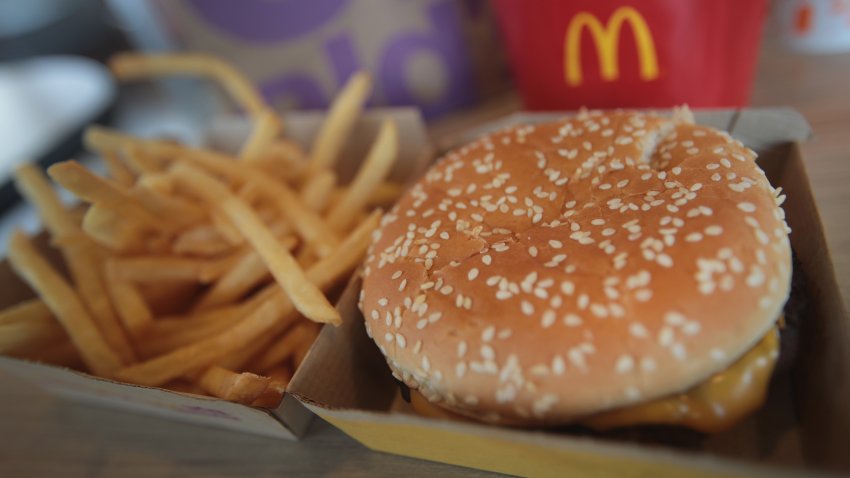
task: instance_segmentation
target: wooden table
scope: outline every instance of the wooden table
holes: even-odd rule
[[[289,475],[300,476],[429,476],[440,474],[467,476],[492,476],[487,473],[371,452],[320,420],[315,421],[307,437],[298,443],[265,439],[202,428],[114,411],[87,407],[57,400],[11,377],[0,375],[0,476],[56,475],[61,473],[73,476],[137,476],[160,475],[251,476]],[[850,113],[850,54],[814,57],[788,55],[771,42],[764,47],[753,97],[754,105],[790,105],[801,111],[813,125],[815,139],[803,146],[814,192],[820,208],[834,260],[839,283],[846,303],[850,297],[850,215],[844,209],[850,205]],[[475,119],[508,113],[520,106],[515,98],[508,98],[475,113]],[[461,115],[435,126],[435,136],[469,123],[469,115]]]

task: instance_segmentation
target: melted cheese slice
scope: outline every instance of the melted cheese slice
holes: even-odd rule
[[[764,400],[770,378],[778,357],[779,337],[778,328],[773,328],[760,342],[728,368],[714,375],[704,382],[685,392],[632,406],[601,413],[581,420],[583,424],[599,430],[635,425],[654,424],[683,425],[706,433],[715,433],[728,429],[744,417],[761,406]]]

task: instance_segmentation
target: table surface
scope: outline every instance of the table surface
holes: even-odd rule
[[[297,443],[253,437],[71,403],[51,397],[23,382],[0,372],[0,476],[20,476],[65,474],[70,476],[149,475],[259,476],[289,474],[300,476],[427,476],[438,474],[466,476],[492,476],[483,472],[372,452],[317,418],[305,438]],[[846,304],[850,294],[850,217],[844,209],[850,204],[850,93],[847,81],[850,76],[850,54],[823,56],[802,56],[789,54],[769,41],[763,48],[752,100],[755,106],[789,105],[799,110],[811,123],[815,137],[803,146],[808,171],[831,249],[839,285]],[[520,107],[515,97],[497,102],[470,115],[460,115],[434,126],[435,136],[457,129],[475,119],[504,114]]]

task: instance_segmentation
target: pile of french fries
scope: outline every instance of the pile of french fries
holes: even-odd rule
[[[284,135],[284,124],[247,80],[227,64],[204,55],[171,55],[149,56],[128,54],[115,57],[109,66],[119,80],[136,80],[165,75],[199,76],[218,82],[252,120],[252,131],[237,155],[190,147],[165,140],[137,138],[94,125],[85,133],[85,145],[103,159],[109,176],[100,177],[73,160],[57,164],[47,170],[48,177],[80,199],[84,207],[68,208],[60,201],[49,179],[34,165],[18,168],[15,182],[22,195],[38,210],[52,246],[62,252],[66,273],[48,260],[33,239],[18,230],[8,243],[8,258],[16,273],[36,292],[37,297],[0,312],[0,353],[78,369],[117,381],[209,395],[257,407],[276,408],[289,380],[308,351],[322,324],[340,324],[341,317],[326,295],[349,276],[362,259],[381,216],[380,207],[392,203],[402,187],[386,180],[398,153],[397,129],[393,121],[385,121],[352,182],[339,186],[334,167],[371,91],[371,77],[360,72],[352,77],[334,101],[308,153]]]

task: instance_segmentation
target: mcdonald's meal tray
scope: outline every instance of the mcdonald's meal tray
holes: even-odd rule
[[[98,405],[122,408],[154,416],[272,437],[293,439],[303,433],[313,415],[284,390],[307,354],[323,323],[338,325],[342,317],[333,304],[364,257],[382,213],[403,192],[405,178],[417,177],[433,156],[419,111],[405,108],[362,111],[371,90],[369,75],[353,74],[329,112],[284,113],[283,122],[239,73],[217,59],[201,55],[184,54],[160,56],[122,55],[110,63],[121,80],[176,73],[202,75],[221,83],[247,115],[214,118],[204,147],[184,145],[171,140],[141,138],[94,125],[85,131],[86,146],[104,160],[107,177],[97,175],[73,160],[54,164],[45,173],[33,164],[15,170],[15,186],[40,215],[46,232],[33,237],[16,230],[8,243],[8,259],[0,263],[0,368],[59,396]],[[77,208],[65,207],[50,180],[77,196],[85,204]]]
[[[641,112],[520,113],[458,136],[455,146],[419,180],[384,218],[359,275],[354,278],[338,303],[345,322],[338,328],[325,327],[287,390],[310,409],[371,449],[521,476],[743,476],[850,471],[846,446],[850,441],[850,330],[797,143],[811,135],[805,120],[791,109],[771,109]]]

